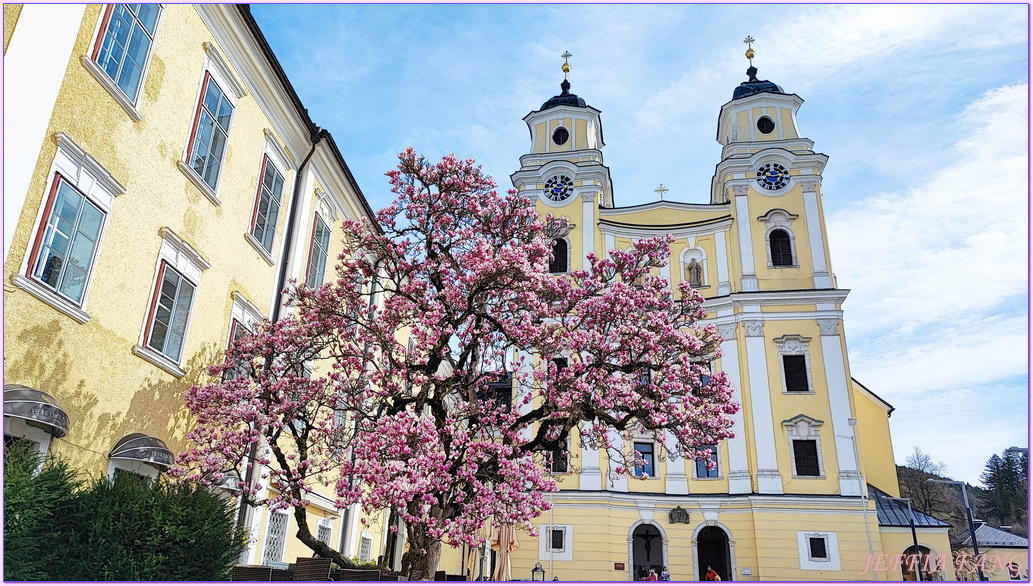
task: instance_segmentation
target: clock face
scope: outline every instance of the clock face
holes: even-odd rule
[[[547,180],[545,187],[545,196],[550,200],[558,202],[566,201],[573,193],[573,187],[571,179],[564,175],[556,175]]]
[[[759,168],[756,174],[757,182],[764,188],[768,190],[777,190],[786,186],[790,177],[788,170],[783,166],[777,163],[767,163]]]

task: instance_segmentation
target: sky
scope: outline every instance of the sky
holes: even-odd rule
[[[1029,262],[1029,10],[1027,5],[511,5],[252,5],[252,11],[313,120],[331,133],[374,210],[391,201],[385,173],[397,163],[396,155],[408,145],[433,159],[449,153],[474,157],[504,190],[531,144],[523,117],[560,92],[562,53],[569,50],[571,91],[602,112],[604,162],[610,169],[617,207],[656,201],[661,182],[669,200],[706,204],[720,147],[715,138],[719,110],[746,77],[745,36],[754,36],[758,75],[805,99],[798,115],[799,128],[830,160],[823,174],[822,191],[833,268],[839,287],[851,290],[843,310],[852,376],[895,407],[890,420],[896,462],[902,465],[916,445],[945,465],[949,476],[977,484],[986,459],[1010,446],[1029,446]]]

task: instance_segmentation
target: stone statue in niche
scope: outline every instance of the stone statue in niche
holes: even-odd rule
[[[702,265],[697,260],[693,258],[685,265],[685,280],[688,281],[692,288],[698,288],[702,287]]]

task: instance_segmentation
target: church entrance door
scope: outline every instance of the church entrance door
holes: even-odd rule
[[[728,535],[719,527],[704,527],[697,536],[698,572],[698,579],[704,581],[708,566],[716,572],[722,581],[732,581]]]
[[[659,575],[666,563],[663,557],[663,539],[657,528],[647,524],[637,527],[632,535],[633,541],[633,575],[636,580],[647,575],[649,570],[653,569]]]

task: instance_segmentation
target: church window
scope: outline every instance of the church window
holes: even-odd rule
[[[814,393],[810,368],[809,343],[810,339],[796,334],[788,334],[774,340],[777,347],[784,384],[783,393]]]
[[[795,458],[796,476],[801,477],[805,476],[812,477],[821,476],[820,471],[817,446],[817,440],[802,440],[798,439],[793,441],[793,450]]]
[[[829,561],[827,536],[818,534],[818,535],[807,535],[808,545],[808,557],[810,561]]]
[[[550,543],[547,551],[554,552],[561,552],[564,550],[565,536],[565,532],[563,528],[551,528],[549,532],[550,534]]]
[[[567,143],[569,139],[569,131],[563,127],[559,127],[553,132],[552,139],[555,144],[561,146]]]
[[[775,125],[773,121],[770,117],[764,116],[757,120],[757,128],[760,133],[765,134],[769,134],[774,131]]]
[[[551,469],[552,473],[563,474],[567,473],[569,470],[567,455],[566,450],[562,449],[555,449],[551,451]]]
[[[806,365],[806,357],[802,355],[783,355],[783,364],[785,375],[786,392],[808,392],[809,388]]]
[[[719,478],[718,455],[718,450],[717,446],[704,446],[699,449],[710,450],[709,455],[705,457],[696,459],[696,478]],[[711,461],[714,465],[712,470],[710,466]]]
[[[555,274],[561,274],[569,272],[569,246],[566,240],[561,238],[557,238],[552,241],[552,258],[549,264],[549,272]]]
[[[129,104],[135,106],[153,44],[153,40],[162,7],[157,4],[116,4],[106,7],[101,28],[103,32],[94,49],[91,57],[101,71],[128,100]]]
[[[634,475],[638,477],[645,476],[654,476],[655,472],[654,444],[650,442],[636,442],[632,445],[637,453],[637,458],[644,461],[634,467]]]
[[[780,229],[775,229],[769,235],[769,240],[772,266],[794,266],[792,251],[791,242],[788,233]]]

